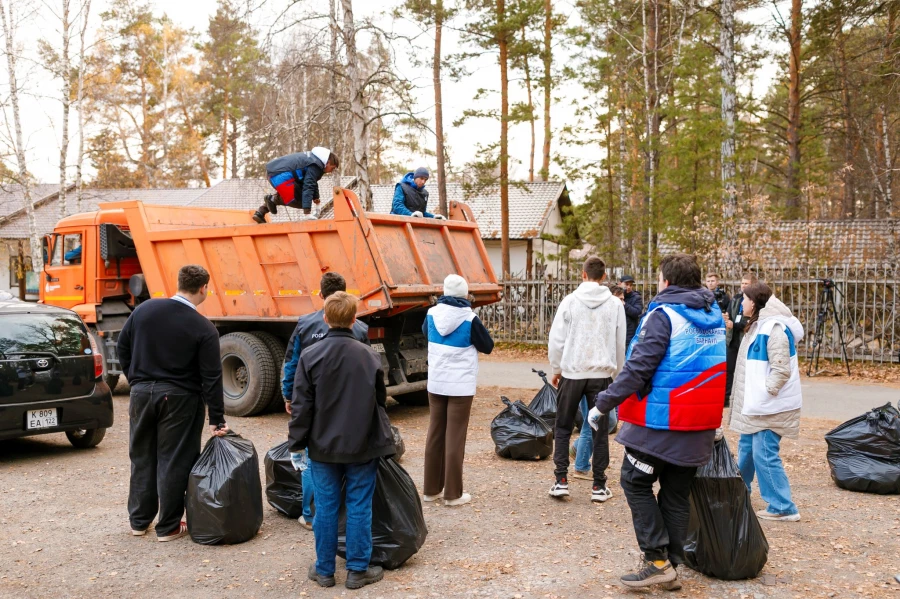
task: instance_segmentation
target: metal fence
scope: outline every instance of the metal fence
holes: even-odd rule
[[[825,280],[834,281],[833,294],[836,318],[830,312],[822,325],[820,357],[837,359],[842,354],[837,326],[840,322],[849,359],[882,362],[900,362],[900,266],[874,267],[831,267],[770,268],[756,273],[793,312],[806,328],[806,334],[797,347],[801,356],[812,355],[818,317],[823,307]],[[504,293],[501,302],[479,308],[479,316],[497,341],[544,345],[557,307],[564,297],[576,289],[581,281],[533,280],[511,280],[502,282]],[[655,273],[650,276],[646,272],[635,274],[635,288],[643,297],[645,306],[657,294],[658,284]],[[740,290],[740,278],[722,280],[723,287],[732,295]]]

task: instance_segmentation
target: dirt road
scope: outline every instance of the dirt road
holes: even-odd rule
[[[625,592],[617,577],[638,563],[629,511],[618,483],[622,447],[613,442],[610,486],[615,496],[609,503],[596,507],[589,502],[589,482],[573,480],[572,501],[560,502],[546,496],[553,477],[551,463],[509,462],[495,456],[488,426],[500,407],[498,395],[530,400],[530,391],[485,387],[476,399],[467,449],[466,486],[476,501],[460,508],[425,507],[430,532],[424,548],[401,569],[387,573],[383,582],[360,591],[346,591],[340,569],[337,587],[323,591],[305,579],[314,552],[312,535],[265,504],[265,521],[258,536],[246,544],[222,547],[199,546],[186,539],[160,545],[152,534],[143,538],[130,536],[125,508],[129,473],[127,450],[127,395],[116,396],[116,423],[98,449],[84,451],[72,450],[62,434],[0,443],[0,596],[20,598],[82,597],[95,598],[316,597],[462,597],[553,598],[641,596],[758,599],[769,597],[900,597],[900,586],[891,580],[900,569],[900,499],[851,493],[837,489],[829,479],[823,436],[836,422],[805,419],[801,440],[784,442],[783,454],[803,521],[797,524],[763,522],[770,546],[769,561],[760,579],[725,583],[687,572],[683,592]],[[393,405],[388,412],[405,437],[407,451],[402,463],[420,486],[427,410]],[[287,414],[272,414],[250,419],[230,419],[230,426],[254,442],[260,455],[285,439]],[[754,491],[756,508],[764,507]]]

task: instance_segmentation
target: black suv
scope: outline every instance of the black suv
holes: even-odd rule
[[[79,316],[75,312],[57,307],[18,301],[0,301],[0,440],[43,434],[65,432],[72,445],[81,448],[94,447],[103,439],[107,428],[113,424],[113,403],[110,388],[102,381],[103,368],[102,357]]]

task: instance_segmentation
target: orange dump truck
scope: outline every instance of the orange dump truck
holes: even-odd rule
[[[402,403],[422,403],[427,379],[427,342],[421,331],[425,312],[442,292],[443,277],[456,272],[466,278],[476,306],[498,301],[501,292],[469,206],[453,202],[449,220],[413,218],[363,212],[355,193],[335,187],[333,219],[256,225],[249,211],[147,205],[134,201],[105,204],[96,212],[75,215],[61,220],[44,242],[45,262],[40,293],[42,302],[76,310],[90,328],[103,352],[106,379],[113,389],[122,373],[116,354],[116,339],[132,309],[143,300],[174,296],[178,269],[185,264],[202,264],[211,274],[209,297],[199,308],[220,330],[226,412],[232,415],[251,415],[281,405],[280,376],[287,341],[299,317],[322,308],[318,285],[322,274],[331,270],[345,276],[349,293],[359,296],[359,316],[368,323],[372,345],[382,355],[388,393]]]

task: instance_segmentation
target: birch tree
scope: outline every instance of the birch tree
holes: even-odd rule
[[[346,68],[353,137],[353,154],[358,193],[367,211],[373,210],[368,168],[368,157],[369,147],[366,104],[363,96],[364,90],[364,82],[359,63],[356,44],[356,25],[353,12],[352,0],[341,0],[343,11],[343,38],[346,56]]]
[[[732,269],[736,268],[737,258],[734,254],[737,246],[736,223],[737,199],[735,155],[735,116],[736,94],[736,73],[734,52],[735,0],[722,0],[720,7],[720,55],[721,89],[721,114],[723,130],[723,137],[721,145],[721,174],[723,190],[723,215],[725,237],[724,241],[726,266]]]
[[[76,99],[78,114],[78,144],[76,162],[75,190],[76,194],[76,213],[81,213],[83,209],[83,165],[85,153],[84,138],[85,117],[84,102],[85,96],[84,92],[86,61],[86,36],[90,14],[91,0],[85,0],[82,15],[82,22],[79,34],[79,60]]]

